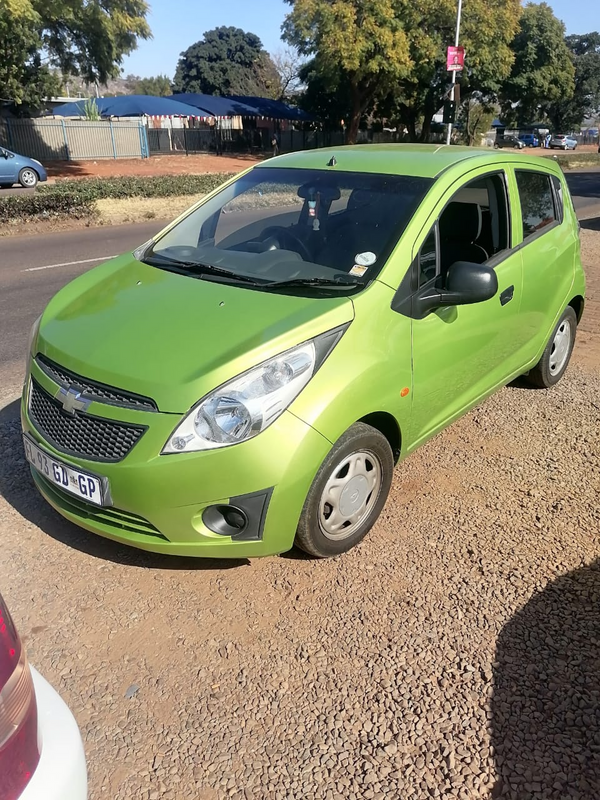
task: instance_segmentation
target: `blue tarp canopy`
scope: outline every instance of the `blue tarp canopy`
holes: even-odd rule
[[[174,100],[194,106],[198,110],[212,116],[221,117],[246,116],[261,116],[255,108],[241,101],[228,97],[213,96],[209,95],[192,93],[174,94],[173,97]]]
[[[107,117],[157,116],[176,116],[183,117],[214,116],[210,111],[201,111],[198,107],[180,102],[170,97],[163,97],[140,95],[126,95],[122,96],[93,98],[102,116]],[[57,116],[84,116],[84,106],[85,100],[64,104],[55,108],[52,113]]]
[[[173,99],[190,104],[214,116],[223,117],[239,116],[246,117],[265,117],[280,120],[302,121],[312,119],[309,115],[299,109],[293,108],[282,102],[253,96],[233,96],[229,97],[213,96],[204,94],[185,93],[173,95]]]

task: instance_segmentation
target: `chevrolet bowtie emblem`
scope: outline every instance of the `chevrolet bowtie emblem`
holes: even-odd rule
[[[91,403],[82,397],[81,393],[71,387],[68,390],[61,387],[55,396],[62,404],[64,411],[73,416],[76,411],[85,412]]]

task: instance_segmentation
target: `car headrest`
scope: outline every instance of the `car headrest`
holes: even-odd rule
[[[440,218],[440,236],[442,240],[458,241],[472,243],[480,236],[482,225],[482,215],[481,208],[478,204],[474,203],[451,202],[445,209]]]
[[[306,200],[312,195],[316,195],[317,192],[320,193],[322,201],[327,202],[332,202],[339,199],[341,195],[339,187],[328,185],[321,185],[317,183],[312,184],[307,184],[300,186],[297,193],[300,198]]]
[[[348,200],[347,209],[352,210],[363,208],[376,203],[382,199],[382,192],[375,192],[368,189],[353,189]]]

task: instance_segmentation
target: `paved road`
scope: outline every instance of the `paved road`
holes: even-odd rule
[[[87,228],[41,235],[19,236],[0,238],[0,365],[8,369],[9,373],[16,373],[21,367],[28,330],[48,301],[60,288],[73,278],[106,259],[135,248],[163,227],[164,222],[154,221],[149,223],[102,228]]]
[[[600,168],[593,168],[585,170],[564,173],[573,198],[575,207],[579,213],[594,206],[600,205]]]

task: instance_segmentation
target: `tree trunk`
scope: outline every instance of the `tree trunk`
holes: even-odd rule
[[[350,119],[346,135],[346,144],[355,144],[357,139],[360,124],[360,120],[364,109],[361,100],[360,92],[357,87],[352,86],[352,105]]]

